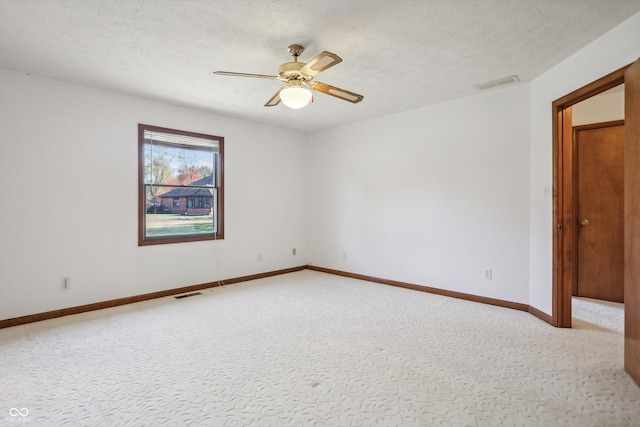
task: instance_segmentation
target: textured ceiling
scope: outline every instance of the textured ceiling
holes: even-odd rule
[[[314,131],[475,94],[475,84],[515,75],[528,82],[640,10],[640,0],[333,0],[314,1],[257,0],[0,0],[0,67],[214,112],[305,132]],[[291,110],[282,105],[266,109],[263,105],[282,85],[278,81],[212,75],[214,70],[276,75],[279,64],[291,60],[286,47],[296,42],[307,48],[300,58],[304,63],[324,49],[342,56],[343,62],[319,75],[315,79],[364,95],[364,101],[355,105],[318,93],[313,104],[301,110]]]

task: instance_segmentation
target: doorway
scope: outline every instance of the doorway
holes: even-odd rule
[[[553,111],[552,124],[554,130],[553,137],[553,167],[554,193],[553,216],[555,227],[553,242],[553,296],[552,319],[554,326],[568,328],[572,326],[571,300],[577,278],[577,246],[578,218],[576,192],[576,155],[573,142],[573,115],[572,106],[624,83],[625,79],[625,72],[630,66],[626,66],[553,102],[552,107]]]

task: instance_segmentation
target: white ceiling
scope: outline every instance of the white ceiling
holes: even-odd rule
[[[319,130],[475,94],[474,85],[516,74],[524,83],[531,80],[640,10],[640,0],[315,0],[0,0],[0,67],[185,106],[305,132]],[[279,81],[212,75],[215,70],[277,75],[277,66],[291,59],[286,48],[293,43],[302,44],[306,50],[299,59],[305,63],[323,49],[340,55],[344,62],[317,76],[317,80],[365,95],[362,103],[352,104],[317,92],[314,103],[301,110],[291,110],[284,106],[262,107],[281,86]]]

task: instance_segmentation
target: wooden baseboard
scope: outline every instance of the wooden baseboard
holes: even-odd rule
[[[220,286],[279,275],[304,270],[307,266],[299,266],[285,269],[217,281],[184,287],[133,296],[67,308],[2,320],[0,320],[0,329],[54,318],[91,311],[103,309],[158,298],[197,291]]]
[[[508,301],[469,294],[381,278],[310,265],[302,266],[217,281],[128,297],[57,310],[18,317],[4,320],[0,320],[0,329],[49,319],[128,304],[163,297],[193,292],[205,289],[274,276],[308,269],[321,272],[357,279],[425,292],[518,310],[527,312],[555,327],[551,316],[529,305]]]
[[[309,265],[308,269],[342,276],[374,282],[409,289],[436,294],[444,296],[467,300],[487,304],[513,309],[523,311],[529,311],[529,306],[525,304],[474,295],[453,291],[430,287],[370,276],[330,269],[326,268]]]
[[[543,312],[535,307],[529,306],[528,308],[528,312],[534,316],[553,326],[557,326],[552,316]]]

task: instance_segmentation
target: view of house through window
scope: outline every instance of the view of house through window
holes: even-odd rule
[[[223,180],[222,167],[224,138],[216,136],[175,130],[139,124],[139,245],[218,239],[223,238],[222,216],[223,208]]]

